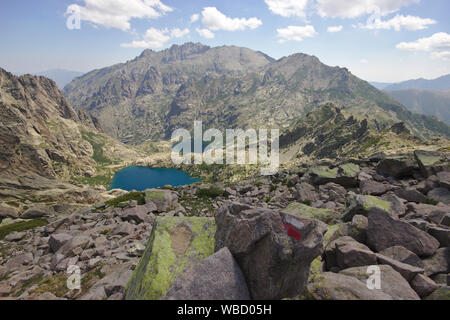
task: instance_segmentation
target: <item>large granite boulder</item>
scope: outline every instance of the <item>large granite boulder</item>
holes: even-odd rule
[[[338,221],[339,215],[335,210],[316,208],[295,202],[290,204],[283,211],[283,212],[292,214],[311,219],[316,219],[328,224],[332,224]]]
[[[149,242],[141,259],[133,274],[131,279],[127,286],[125,298],[131,300],[157,300],[162,298],[172,286],[175,278],[197,263],[213,254],[214,252],[214,236],[216,229],[214,219],[204,218],[158,217],[153,227]]]
[[[344,269],[352,267],[373,265],[377,264],[377,257],[368,247],[347,236],[344,236],[333,241],[326,247],[325,254],[326,266],[328,270],[335,272]]]
[[[450,205],[450,190],[446,188],[436,188],[432,190],[427,194],[427,196],[428,198],[438,202],[442,202],[443,204]]]
[[[329,183],[335,183],[344,187],[357,187],[359,184],[358,175],[360,171],[360,167],[358,165],[351,163],[347,163],[341,165],[337,167],[332,168],[327,166],[317,166],[310,169],[310,174],[312,178],[312,182],[317,185],[323,185]]]
[[[317,229],[318,221],[287,212],[279,213],[269,209],[251,207],[237,203],[226,203],[220,210],[216,218],[217,230],[215,247],[217,251],[227,246],[244,273],[252,299],[279,299],[293,297],[302,293],[305,289],[311,262],[322,253],[322,235]]]
[[[377,208],[372,208],[368,214],[369,226],[367,232],[367,242],[370,247],[378,252],[393,246],[402,246],[420,256],[430,256],[434,254],[439,247],[439,242],[427,233],[417,228],[406,222],[394,218],[388,213]]]
[[[325,272],[315,277],[312,282],[308,284],[308,290],[306,296],[307,299],[316,300],[393,300],[393,298],[389,295],[380,290],[370,290],[367,285],[353,276],[342,274],[329,272]]]
[[[145,191],[145,200],[147,204],[152,204],[156,205],[158,212],[164,212],[172,210],[176,208],[178,203],[178,196],[174,192],[170,190],[154,189],[149,189]]]
[[[343,212],[342,216],[342,220],[346,222],[352,221],[353,217],[356,215],[361,215],[367,217],[370,209],[374,208],[378,208],[383,210],[387,212],[391,212],[391,208],[392,206],[390,202],[381,199],[381,198],[373,196],[356,194],[352,192],[350,192],[347,197],[346,202],[346,207]]]
[[[387,157],[385,159],[381,160],[377,167],[377,172],[381,175],[387,176],[391,176],[397,178],[401,178],[413,176],[414,172],[419,171],[419,167],[416,160],[412,156],[406,155],[400,155]]]
[[[376,289],[372,291],[379,291],[390,296],[394,300],[419,300],[419,297],[409,284],[402,276],[401,274],[388,265],[377,265],[380,270],[381,282],[381,289]],[[367,281],[372,274],[368,273],[368,269],[366,265],[365,267],[358,267],[346,269],[341,271],[340,274],[357,278],[360,281],[367,286]]]
[[[438,152],[426,151],[418,150],[413,153],[416,159],[422,173],[426,177],[428,177],[443,171],[450,171],[450,164],[444,155]]]
[[[22,213],[20,216],[21,219],[36,219],[50,216],[55,213],[50,209],[46,207],[38,206],[29,209]]]
[[[3,219],[10,218],[15,219],[19,216],[18,215],[17,209],[16,209],[12,207],[1,204],[0,205],[0,223],[1,223]]]
[[[175,279],[173,286],[167,293],[163,300],[249,300],[250,297],[244,276],[238,265],[234,259],[228,248],[223,248],[213,255],[203,260]]]

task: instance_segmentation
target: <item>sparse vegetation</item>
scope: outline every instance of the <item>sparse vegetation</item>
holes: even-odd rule
[[[144,205],[145,203],[145,194],[142,192],[131,192],[129,193],[114,199],[105,202],[106,205],[112,207],[118,207],[119,204],[123,202],[128,202],[134,200],[138,201],[138,205]]]
[[[14,223],[0,227],[0,240],[4,239],[7,235],[13,232],[19,232],[39,227],[44,226],[47,224],[47,220],[43,218],[39,219],[36,219],[27,221],[23,221],[15,223]]]
[[[197,197],[202,198],[216,198],[220,196],[223,196],[224,192],[225,191],[221,189],[216,187],[211,187],[209,188],[199,189],[196,194]]]

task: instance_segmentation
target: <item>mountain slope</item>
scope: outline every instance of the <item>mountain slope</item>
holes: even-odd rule
[[[115,141],[101,132],[101,128],[96,119],[89,116],[83,111],[75,112],[58,89],[55,82],[47,78],[28,75],[17,77],[0,68],[0,108],[2,116],[0,120],[0,183],[2,191],[0,195],[5,194],[7,188],[39,189],[45,187],[53,187],[62,181],[69,182],[73,178],[94,176],[100,168],[115,163],[122,163],[129,159],[138,158],[137,152]]]
[[[398,90],[417,89],[440,90],[445,90],[450,89],[450,73],[449,75],[445,75],[435,79],[429,80],[425,79],[421,79],[411,80],[395,84],[392,84],[384,88],[384,90],[390,90],[388,91]]]
[[[192,128],[194,120],[202,120],[205,127],[226,128],[289,127],[291,121],[320,105],[330,101],[350,109],[358,119],[368,118],[370,127],[380,123],[389,124],[404,121],[415,134],[429,136],[436,133],[450,135],[449,127],[437,119],[413,114],[389,96],[356,77],[344,68],[326,66],[315,57],[302,54],[295,54],[276,61],[263,54],[249,49],[228,46],[212,48],[197,44],[188,43],[159,52],[148,50],[132,61],[92,72],[76,79],[64,89],[64,94],[76,108],[83,109],[98,118],[106,133],[128,144],[139,144],[149,140],[169,139],[172,131],[179,128]]]
[[[369,127],[367,119],[358,120],[344,109],[329,103],[310,112],[296,122],[280,136],[281,162],[303,163],[310,160],[367,157],[378,152],[384,152],[388,154],[403,152],[410,152],[418,148],[425,150],[431,148],[448,147],[449,143],[448,139],[437,140],[433,143],[427,142],[411,134],[404,123],[400,122],[390,127],[377,129]]]
[[[447,123],[450,124],[450,90],[442,91],[431,90],[415,89],[407,89],[409,90],[386,91],[386,93],[404,105],[410,110],[416,113],[435,116]]]

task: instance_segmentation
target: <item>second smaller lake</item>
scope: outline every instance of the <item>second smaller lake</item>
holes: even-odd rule
[[[143,191],[152,188],[161,188],[167,185],[176,186],[189,185],[200,181],[200,179],[193,178],[188,173],[175,169],[155,168],[132,166],[130,166],[116,173],[109,189],[120,189],[128,191],[136,190],[137,191]]]

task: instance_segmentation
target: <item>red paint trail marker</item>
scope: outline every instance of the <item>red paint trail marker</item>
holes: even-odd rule
[[[301,235],[299,231],[294,227],[290,224],[289,223],[285,223],[284,226],[289,236],[290,236],[296,240],[299,241],[301,240]]]

